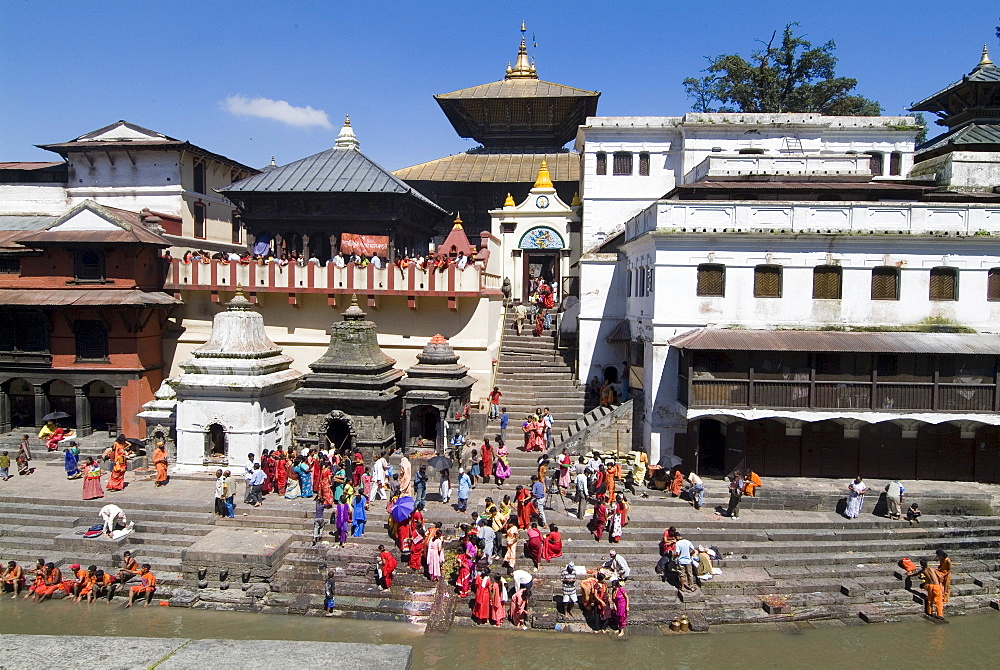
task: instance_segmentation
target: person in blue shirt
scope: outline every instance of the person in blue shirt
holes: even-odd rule
[[[532,480],[531,491],[533,497],[535,501],[535,506],[542,525],[547,525],[545,514],[545,509],[546,495],[544,482],[541,481],[537,475],[532,475],[531,480]]]
[[[505,443],[507,440],[507,435],[506,433],[508,425],[509,419],[507,408],[503,407],[501,411],[500,422],[500,437]]]
[[[457,497],[458,497],[457,510],[464,513],[467,509],[468,499],[470,495],[472,486],[471,477],[463,469],[459,469],[460,474]]]

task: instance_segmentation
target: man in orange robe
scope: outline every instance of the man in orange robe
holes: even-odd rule
[[[132,607],[135,597],[139,594],[145,595],[144,607],[148,607],[156,587],[156,576],[151,572],[149,564],[143,564],[140,569],[139,576],[142,580],[140,584],[135,585],[130,588],[129,598],[126,607]]]

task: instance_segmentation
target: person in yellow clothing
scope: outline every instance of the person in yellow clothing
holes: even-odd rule
[[[920,567],[919,574],[923,582],[923,586],[926,592],[925,605],[925,613],[929,616],[935,616],[935,611],[938,618],[944,618],[943,611],[944,607],[943,596],[943,589],[941,576],[935,568],[929,566],[927,559],[920,559]]]
[[[939,561],[939,565],[936,569],[941,578],[943,595],[943,603],[947,604],[949,601],[952,576],[952,562],[945,551],[938,549],[936,555]]]

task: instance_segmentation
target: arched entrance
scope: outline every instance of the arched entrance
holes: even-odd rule
[[[205,435],[206,442],[205,447],[205,455],[206,459],[216,461],[224,461],[227,455],[227,434],[224,426],[217,423],[213,423],[208,426]]]
[[[12,428],[27,427],[32,427],[36,426],[35,415],[34,388],[27,380],[20,378],[15,378],[8,381],[3,387],[8,396],[10,417],[10,424]]]
[[[94,430],[107,431],[111,425],[119,426],[116,395],[114,387],[102,381],[92,381],[83,388],[90,404],[91,424]]]
[[[353,445],[352,432],[350,426],[346,420],[338,419],[332,419],[327,423],[326,436],[327,444],[337,452],[353,449]]]
[[[69,415],[69,418],[60,420],[59,424],[65,427],[76,427],[76,419],[75,390],[70,384],[62,380],[52,380],[44,386],[45,393],[48,401],[50,412],[63,412]]]
[[[606,366],[603,371],[604,378],[608,383],[615,384],[619,383],[619,369],[615,366]]]
[[[556,230],[542,226],[529,229],[522,237],[518,245],[523,255],[522,298],[526,303],[530,296],[532,283],[542,279],[550,285],[555,283],[560,293],[562,289],[561,282],[561,250],[567,248],[563,238]],[[557,301],[561,298],[557,293],[554,297]]]

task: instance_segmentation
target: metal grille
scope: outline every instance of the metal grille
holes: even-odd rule
[[[648,153],[644,152],[639,154],[639,176],[648,176],[650,173],[650,154]]]
[[[957,269],[946,267],[937,267],[930,270],[930,281],[929,300],[952,301],[957,300]]]
[[[872,272],[871,291],[871,296],[872,300],[899,300],[899,272],[897,268],[885,266],[885,267],[875,267]]]
[[[705,296],[724,297],[725,291],[725,266],[718,264],[703,264],[698,266],[697,287],[697,296]]]
[[[988,275],[987,298],[988,301],[1000,301],[1000,268],[994,268],[989,270]]]
[[[108,344],[107,329],[101,321],[88,321],[82,320],[75,323],[76,346],[76,355],[78,359],[106,359],[108,355]]]
[[[754,283],[754,296],[760,298],[780,298],[782,287],[782,274],[780,266],[770,265],[755,266]]]
[[[836,266],[819,266],[814,269],[813,278],[813,299],[841,299],[841,268]]]
[[[629,152],[616,152],[613,157],[613,174],[620,176],[628,176],[632,174],[633,168],[633,155]]]
[[[596,156],[596,174],[601,175],[607,175],[607,153],[598,153]]]

